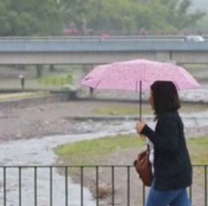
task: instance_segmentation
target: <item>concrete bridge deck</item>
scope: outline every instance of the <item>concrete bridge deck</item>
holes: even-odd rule
[[[188,42],[180,40],[163,40],[143,39],[145,40],[137,39],[85,39],[55,38],[43,39],[24,38],[14,39],[4,38],[0,40],[0,64],[97,64],[108,63],[114,61],[128,60],[138,58],[143,58],[161,61],[175,61],[178,63],[197,63],[208,64],[208,41],[200,42]]]

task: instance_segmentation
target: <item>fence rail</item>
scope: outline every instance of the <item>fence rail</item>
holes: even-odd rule
[[[148,188],[145,188],[137,177],[133,167],[129,165],[98,165],[96,166],[0,166],[0,205],[5,206],[69,206],[98,206],[105,205],[104,203],[108,202],[108,205],[134,206],[139,205],[144,205],[145,200]],[[194,183],[188,190],[189,196],[193,206],[208,206],[208,165],[193,165],[194,177]]]
[[[44,41],[49,40],[49,41],[66,40],[72,40],[76,41],[80,40],[99,40],[103,37],[99,35],[94,35],[96,36],[12,36],[0,37],[0,41],[20,41],[31,40],[36,41],[36,40],[40,41]],[[105,39],[108,40],[151,40],[179,40],[183,39],[183,40],[188,36],[184,35],[144,35],[146,36],[138,35],[117,35],[115,36],[110,36]],[[203,35],[203,38],[208,39],[208,35]]]

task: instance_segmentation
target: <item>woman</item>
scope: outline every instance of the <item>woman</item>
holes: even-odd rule
[[[151,94],[149,100],[155,115],[156,127],[154,132],[143,120],[137,123],[136,128],[138,134],[147,137],[150,144],[151,152],[150,152],[153,156],[150,160],[153,167],[152,171],[154,176],[147,200],[145,206],[189,206],[191,205],[188,199],[186,188],[192,184],[192,167],[184,135],[184,127],[181,118],[178,113],[178,109],[180,108],[180,103],[176,87],[171,81],[157,81],[151,85]]]

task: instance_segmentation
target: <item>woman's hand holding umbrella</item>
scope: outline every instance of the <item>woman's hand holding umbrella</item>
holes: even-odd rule
[[[136,126],[136,130],[137,132],[143,140],[145,140],[145,136],[141,134],[142,131],[146,124],[146,123],[143,119],[141,120],[138,122],[137,122]]]

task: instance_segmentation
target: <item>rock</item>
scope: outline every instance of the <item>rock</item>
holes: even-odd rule
[[[95,199],[100,198],[98,199],[103,199],[111,195],[114,195],[112,194],[116,191],[112,191],[112,189],[111,185],[103,182],[102,183],[100,179],[98,183],[98,187],[97,189],[96,187],[96,181],[94,180],[93,179],[90,186],[90,190],[92,194]],[[97,190],[96,192],[96,188]]]

